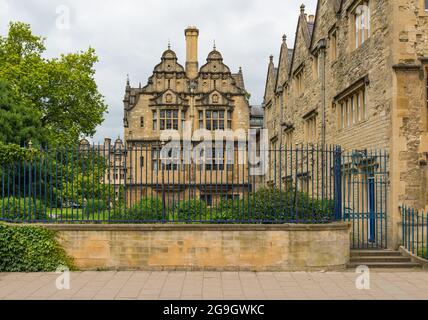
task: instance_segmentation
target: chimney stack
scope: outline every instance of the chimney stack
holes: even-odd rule
[[[194,26],[190,26],[185,30],[186,42],[186,74],[189,79],[193,79],[197,78],[199,70],[198,61],[198,42],[199,30]]]

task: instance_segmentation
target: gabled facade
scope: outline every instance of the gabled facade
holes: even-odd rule
[[[427,77],[428,63],[428,8],[425,0],[319,0],[315,16],[307,15],[303,4],[300,10],[292,58],[288,67],[284,62],[283,53],[287,45],[282,42],[276,82],[271,85],[273,71],[269,71],[264,101],[265,115],[265,126],[269,131],[272,145],[291,146],[308,143],[316,145],[339,145],[348,150],[382,149],[389,153],[388,172],[385,185],[388,189],[388,233],[390,247],[398,245],[400,231],[396,226],[400,219],[399,205],[404,204],[420,209],[427,207],[428,201],[427,159],[428,151]],[[272,70],[274,62],[270,59],[268,70]],[[271,121],[279,116],[281,121]]]
[[[198,53],[198,40],[199,30],[195,27],[189,27],[185,30],[186,42],[186,57],[185,68],[180,64],[174,51],[169,48],[162,54],[160,63],[154,67],[153,73],[144,87],[133,88],[127,80],[124,101],[124,142],[129,151],[126,164],[129,173],[126,188],[129,203],[138,202],[144,196],[159,196],[166,188],[167,197],[205,199],[204,192],[208,193],[211,191],[202,189],[216,188],[217,197],[224,197],[229,192],[233,198],[243,190],[237,190],[234,181],[237,169],[232,166],[207,164],[206,166],[184,163],[191,153],[189,148],[181,150],[180,164],[168,165],[161,163],[161,134],[167,130],[173,130],[180,135],[180,142],[187,141],[194,146],[200,143],[200,138],[192,136],[196,129],[204,129],[211,132],[220,131],[242,129],[246,131],[250,128],[250,109],[242,69],[235,73],[224,63],[221,53],[214,47],[207,57],[206,63],[199,68]],[[234,136],[234,141],[238,146],[239,137]],[[210,205],[213,200],[209,194]],[[160,183],[163,179],[166,183]]]
[[[232,73],[229,67],[224,64],[222,54],[214,48],[209,54],[205,64],[199,68],[197,43],[199,32],[195,27],[190,27],[185,31],[187,48],[187,55],[186,68],[179,63],[175,52],[169,48],[162,54],[161,61],[154,69],[146,86],[132,89],[128,81],[125,89],[124,110],[125,143],[129,146],[145,146],[152,143],[159,143],[161,131],[172,129],[182,132],[185,121],[192,121],[192,131],[201,128],[213,129],[209,127],[210,112],[214,112],[222,115],[223,123],[219,124],[222,129],[249,128],[249,115],[250,109],[241,68],[238,73]]]

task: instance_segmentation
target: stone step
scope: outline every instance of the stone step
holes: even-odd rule
[[[411,262],[411,259],[406,257],[400,256],[390,255],[392,256],[385,255],[387,256],[382,256],[378,255],[380,256],[354,256],[350,258],[351,263],[358,263],[362,264],[372,262],[387,262],[391,263],[400,262]]]
[[[367,249],[369,250],[351,250],[351,257],[364,256],[401,256],[400,252],[392,250],[371,250]]]
[[[420,264],[409,262],[374,262],[358,263],[352,262],[348,264],[348,268],[356,268],[359,266],[364,265],[370,268],[377,269],[375,268],[390,269],[408,269],[421,268]]]

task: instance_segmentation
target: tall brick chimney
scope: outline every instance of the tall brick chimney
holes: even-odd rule
[[[197,78],[199,70],[198,61],[198,42],[199,30],[194,26],[190,26],[185,30],[186,42],[186,74],[189,79],[193,79]]]

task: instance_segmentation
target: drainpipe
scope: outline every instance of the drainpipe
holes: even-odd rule
[[[322,120],[321,134],[322,146],[325,147],[326,143],[326,41],[325,39],[321,39],[318,44],[319,50],[319,56],[322,63],[321,74],[321,100],[322,108],[321,112]]]
[[[282,136],[283,134],[283,130],[282,128],[284,119],[283,118],[284,106],[283,91],[284,91],[282,87],[280,87],[277,92],[278,94],[279,104],[278,102],[279,108],[279,126],[277,126],[279,129],[278,136],[279,134],[279,148],[281,149],[283,145],[283,140]]]

